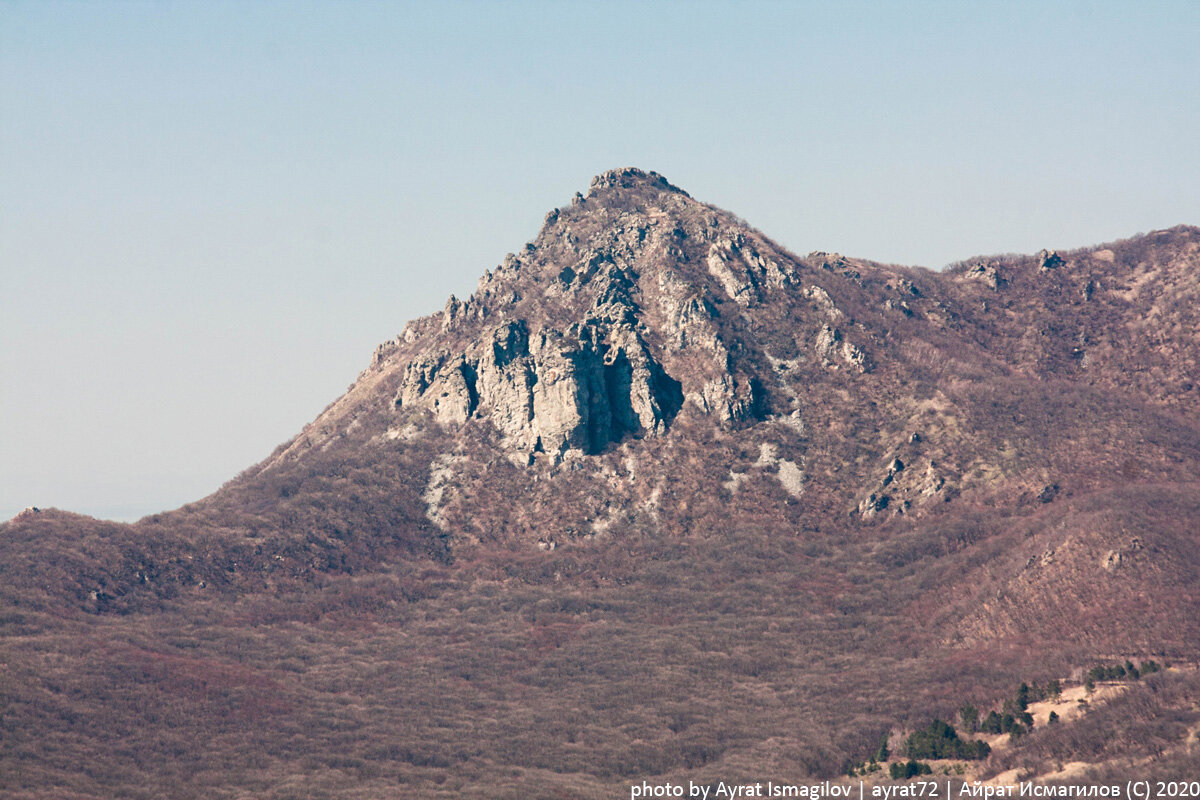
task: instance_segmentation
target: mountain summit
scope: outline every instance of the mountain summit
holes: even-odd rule
[[[5,657],[25,679],[4,719],[22,719],[16,746],[38,730],[57,730],[81,754],[99,730],[123,729],[103,706],[72,717],[41,711],[38,686],[82,685],[100,675],[134,699],[164,691],[179,702],[145,727],[165,754],[172,725],[222,731],[222,755],[193,757],[210,790],[224,790],[256,751],[292,776],[301,759],[324,777],[349,768],[380,792],[399,781],[430,797],[504,784],[523,796],[600,796],[636,776],[826,775],[875,748],[881,732],[993,699],[1021,680],[1057,678],[1106,658],[1199,657],[1200,388],[1200,229],[1181,226],[1097,247],[965,260],[941,273],[820,252],[795,256],[732,214],[696,200],[658,174],[629,168],[602,173],[567,205],[551,211],[537,237],[482,277],[476,290],[383,343],[349,390],[290,442],[206,499],[123,526],[51,510],[21,515],[0,527],[0,596],[15,631]],[[165,757],[114,768],[146,785],[168,785]],[[91,792],[97,787],[64,763],[32,755],[42,773]],[[35,650],[66,664],[57,677],[41,674]],[[241,698],[230,712],[214,696]]]
[[[394,409],[424,409],[445,426],[479,419],[493,426],[518,462],[545,453],[555,463],[571,450],[594,454],[626,438],[663,434],[682,410],[734,423],[754,414],[766,396],[728,346],[740,349],[737,330],[723,320],[717,307],[729,299],[746,308],[771,291],[798,281],[794,263],[766,240],[728,214],[699,203],[655,173],[622,168],[595,177],[587,196],[577,195],[571,206],[551,211],[538,237],[481,279],[475,295],[463,301],[451,297],[442,315],[410,323],[401,336],[377,349],[372,366],[344,399],[313,426],[329,434],[364,405],[375,406],[386,392]],[[307,444],[327,441],[320,433]]]

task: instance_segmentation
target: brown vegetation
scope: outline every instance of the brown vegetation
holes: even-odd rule
[[[652,174],[620,170],[599,178],[586,198],[550,215],[540,237],[482,281],[478,292],[384,345],[350,391],[296,438],[207,499],[124,526],[51,510],[24,514],[0,527],[0,793],[14,797],[390,797],[609,797],[632,780],[799,780],[831,776],[875,751],[884,733],[951,718],[964,702],[989,710],[1020,681],[1043,684],[1109,657],[1194,658],[1199,635],[1200,428],[1195,421],[1200,230],[1185,227],[1050,258],[1009,256],[972,261],[940,274],[818,253],[796,258],[730,214],[697,202]],[[1021,769],[1063,758],[1143,754],[1130,741],[1175,741],[1186,680],[1152,675],[1111,707],[1138,731],[1090,741],[1104,716],[1031,733],[994,765]],[[550,344],[513,349],[497,336],[515,321]],[[572,391],[538,395],[551,380]]]

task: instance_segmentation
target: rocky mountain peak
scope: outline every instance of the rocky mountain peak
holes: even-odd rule
[[[679,414],[712,418],[718,425],[733,425],[761,413],[765,395],[757,369],[763,360],[746,341],[745,310],[799,285],[797,261],[732,215],[699,202],[655,172],[626,167],[601,173],[571,205],[551,211],[537,237],[482,277],[475,293],[463,300],[451,296],[442,313],[411,322],[399,337],[381,346],[354,388],[310,428],[332,432],[357,416],[356,409],[385,400],[392,414],[427,413],[442,425],[486,424],[494,427],[515,462],[530,462],[543,452],[554,462],[571,450],[597,454],[616,441],[665,434]]]
[[[665,177],[654,171],[646,171],[633,167],[626,167],[606,171],[594,177],[590,184],[589,194],[604,189],[620,189],[643,188],[663,190],[689,197],[688,193],[668,181]]]
[[[729,224],[702,219],[706,209],[656,173],[624,168],[597,175],[587,196],[566,209],[550,212],[540,236],[482,280],[477,292],[465,302],[451,301],[441,319],[439,342],[408,362],[395,397],[395,408],[424,408],[444,424],[463,424],[478,417],[496,427],[516,460],[528,460],[543,452],[555,461],[572,449],[594,454],[625,438],[664,434],[690,398],[693,408],[730,422],[745,416],[754,403],[749,381],[731,375],[730,353],[717,326],[710,262],[721,264],[746,241],[744,234],[712,235]],[[705,362],[699,369],[685,364],[691,354]],[[734,280],[728,269],[717,270],[725,282]]]
[[[977,702],[1006,707],[1018,682],[1038,685],[1118,656],[1200,664],[1200,416],[1200,230],[1180,227],[1088,248],[976,257],[940,273],[822,252],[796,257],[735,216],[692,198],[656,174],[624,168],[599,175],[588,190],[549,213],[539,233],[459,296],[379,347],[350,390],[273,456],[197,502],[126,525],[44,508],[0,524],[0,646],[5,746],[0,748],[0,794],[41,798],[47,785],[112,796],[112,774],[150,775],[127,757],[90,770],[95,753],[157,752],[170,767],[152,774],[169,793],[178,782],[177,742],[219,735],[226,751],[183,763],[189,775],[260,776],[297,763],[271,796],[294,785],[345,786],[383,797],[400,784],[410,796],[613,796],[641,773],[693,778],[806,769],[819,780],[877,750],[880,732]],[[273,790],[257,776],[255,786],[199,786],[197,796]],[[1019,737],[1040,749],[1064,726]],[[1040,751],[1008,743],[1009,767]],[[418,724],[396,725],[397,709],[420,709]],[[1150,743],[1166,742],[1170,725],[1150,722]],[[1180,749],[1192,747],[1191,725],[1176,725]],[[65,753],[90,769],[68,772]]]
[[[537,236],[483,275],[469,298],[450,298],[441,312],[409,322],[400,336],[381,345],[352,388],[265,466],[365,435],[384,442],[434,428],[456,440],[473,435],[520,467],[614,452],[637,440],[649,440],[639,453],[670,445],[675,431],[719,439],[736,430],[768,435],[799,465],[817,425],[842,432],[881,423],[891,411],[951,430],[958,422],[944,420],[942,376],[991,374],[1067,379],[1082,375],[1097,385],[1142,387],[1155,402],[1187,403],[1193,365],[1184,336],[1144,348],[1138,357],[1155,368],[1144,380],[1120,366],[1131,358],[1117,327],[1134,306],[1159,309],[1178,331],[1194,330],[1195,283],[1163,280],[1158,264],[1194,263],[1193,228],[1162,232],[1097,249],[975,259],[943,274],[879,264],[822,251],[796,257],[729,212],[696,200],[655,172],[624,168],[601,173],[574,201],[550,211]],[[899,477],[866,474],[853,478],[854,508],[866,497],[875,515],[908,513],[901,494],[915,507],[943,494],[952,469],[931,456]],[[904,406],[905,385],[921,385],[928,396]],[[908,442],[915,422],[898,425],[887,437]],[[1168,391],[1150,387],[1151,376],[1170,376]],[[1139,331],[1141,314],[1119,325]],[[895,506],[880,506],[885,495],[897,497]]]

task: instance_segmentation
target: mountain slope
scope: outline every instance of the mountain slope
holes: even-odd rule
[[[1197,588],[1200,451],[1196,376],[1200,230],[1182,227],[1082,251],[968,260],[941,274],[823,253],[795,256],[729,213],[697,201],[656,174],[623,168],[596,177],[587,194],[550,213],[538,237],[481,279],[478,290],[381,345],[352,387],[292,441],[206,499],[126,526],[53,511],[23,514],[0,527],[0,599],[7,606],[4,763],[19,765],[6,791],[59,784],[85,796],[145,785],[183,797],[167,764],[184,764],[199,797],[244,790],[284,798],[300,782],[335,796],[384,796],[399,780],[420,796],[455,796],[486,784],[490,796],[602,796],[628,780],[824,775],[871,750],[882,730],[1004,693],[1022,679],[1051,679],[1103,656],[1194,658],[1200,631]],[[108,725],[124,745],[99,778],[81,767]],[[218,731],[212,747],[180,756],[180,742]],[[35,746],[37,730],[55,731],[55,750]],[[136,731],[120,720],[119,708],[145,721]]]

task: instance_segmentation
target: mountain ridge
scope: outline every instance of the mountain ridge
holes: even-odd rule
[[[657,173],[624,167],[601,174],[568,207],[552,210],[535,239],[480,279],[478,290],[465,300],[450,297],[443,312],[411,321],[400,335],[380,346],[350,389],[293,439],[207,500],[146,518],[149,523],[207,505],[220,507],[245,484],[345,441],[352,447],[410,446],[412,438],[429,438],[428,425],[500,450],[514,467],[539,474],[581,468],[580,455],[604,456],[608,487],[622,484],[611,504],[633,504],[654,517],[659,500],[635,488],[636,441],[665,437],[662,448],[686,448],[685,439],[712,424],[718,438],[761,424],[770,432],[717,482],[736,495],[749,476],[763,471],[779,476],[784,494],[807,514],[872,524],[906,514],[926,515],[1004,465],[964,460],[957,440],[931,444],[929,429],[962,424],[939,382],[948,369],[961,387],[999,381],[1011,389],[1028,378],[1039,405],[1055,404],[1040,383],[1066,380],[1083,395],[1072,403],[1116,406],[1083,386],[1127,389],[1129,352],[1079,332],[1067,351],[1062,332],[1129,309],[1130,297],[1170,295],[1178,302],[1169,313],[1177,339],[1156,341],[1155,393],[1134,395],[1170,416],[1196,387],[1185,379],[1196,364],[1195,352],[1174,364],[1175,386],[1161,380],[1164,359],[1187,333],[1196,286],[1140,278],[1127,261],[1148,254],[1149,275],[1198,257],[1200,229],[1182,226],[1123,241],[1060,253],[970,259],[942,274],[817,252],[795,257],[732,214],[694,200]],[[455,460],[462,460],[462,442],[426,461],[425,481],[404,521],[438,550],[451,529],[446,515],[466,517],[468,503],[445,491]],[[862,441],[826,436],[815,460],[812,421],[839,403],[863,417],[832,414],[818,424],[826,434],[893,427],[876,467],[863,466]],[[1014,488],[1031,496],[1057,492],[1052,468],[1025,469]],[[1191,425],[1164,419],[1157,424],[1181,426],[1189,463],[1196,450]],[[520,537],[530,543],[548,541],[531,518]],[[906,396],[901,386],[915,375],[926,397]],[[1164,265],[1157,250],[1164,245],[1184,256]],[[999,304],[1016,323],[1002,327],[994,310]],[[580,517],[571,530],[595,529],[597,520]],[[879,404],[896,403],[889,420],[877,416]],[[1040,329],[1023,321],[1035,314],[1049,321]],[[1164,453],[1151,460],[1169,464],[1181,457]],[[1110,447],[1088,453],[1097,462]],[[980,343],[985,334],[1005,347]],[[971,437],[987,434],[975,421]],[[687,433],[669,436],[677,422]],[[478,531],[463,541],[487,539]],[[823,397],[811,405],[805,392]]]
[[[362,381],[372,370],[381,367],[406,343],[439,330],[445,332],[448,328],[459,324],[474,311],[478,315],[487,315],[490,311],[485,304],[490,295],[496,293],[504,277],[513,278],[524,262],[522,257],[510,254],[494,275],[490,270],[481,278],[478,290],[463,302],[452,296],[441,313],[417,319],[409,323],[401,335],[381,345],[376,351],[371,367],[360,375],[358,380]],[[631,195],[644,202],[644,193],[661,191],[667,186],[667,193],[678,194],[690,200],[690,195],[667,182],[665,178],[653,172],[646,173],[634,168],[623,168],[603,173],[594,178],[588,196],[577,195],[571,209],[593,199],[593,205],[606,202],[606,197],[592,197],[598,189],[635,189],[616,202],[621,203]],[[931,279],[943,274],[955,275],[953,268],[946,273],[937,273],[919,268],[883,265],[860,259],[849,259],[834,253],[832,257],[842,271],[853,270],[853,266],[894,273],[891,277],[911,292],[916,287],[911,281],[911,275],[924,275]],[[697,208],[723,215],[726,226],[735,228],[735,235],[750,233],[759,243],[766,243],[768,249],[784,255],[794,265],[806,265],[805,260],[791,254],[737,218],[710,206],[696,204]],[[1193,237],[1200,236],[1198,229],[1185,226],[1153,232],[1140,239],[1135,239],[1071,251],[1074,266],[1078,261],[1077,256],[1083,256],[1092,251],[1111,253],[1111,247],[1155,237],[1190,233]],[[731,297],[735,295],[747,303],[752,302],[752,293],[759,288],[752,280],[748,281],[745,275],[739,276],[723,272],[720,277]],[[537,252],[549,235],[551,228],[566,212],[555,208],[547,216],[547,222],[534,240],[525,246],[526,257]],[[827,306],[833,302],[822,287],[815,285],[809,289]],[[796,280],[794,272],[790,275],[776,274],[771,278],[777,283]],[[967,260],[978,269],[989,261],[989,256]],[[591,252],[591,258],[603,264],[604,253]],[[895,305],[902,313],[909,314],[902,298]],[[967,262],[962,262],[958,272],[968,272]],[[827,256],[827,253],[811,253],[809,258]],[[995,266],[983,266],[982,269],[995,271]],[[572,265],[563,268],[573,274]],[[588,269],[594,271],[597,265],[593,263]],[[829,263],[824,263],[823,268],[831,269]],[[1008,286],[1008,279],[1003,277],[1004,286]],[[854,355],[853,349],[851,359],[864,357]],[[480,303],[485,303],[484,308],[479,308]],[[977,277],[982,273],[966,276]],[[1068,266],[1067,273],[1073,266]],[[1059,258],[1055,250],[1055,258]]]
[[[626,167],[603,173],[568,205],[550,212],[536,238],[482,277],[474,294],[413,322],[378,348],[350,388],[293,439],[204,499],[124,525],[47,509],[0,524],[0,603],[20,634],[0,641],[31,687],[11,689],[18,719],[68,732],[42,715],[34,648],[68,665],[58,679],[75,686],[99,669],[132,697],[162,686],[199,720],[242,742],[252,729],[155,664],[186,664],[299,738],[262,744],[276,769],[289,770],[294,746],[327,778],[368,751],[371,774],[411,785],[418,796],[452,796],[442,785],[462,774],[547,795],[598,796],[632,776],[716,777],[792,768],[819,777],[876,746],[881,730],[991,698],[1020,681],[1053,679],[1105,657],[1195,659],[1200,638],[1200,425],[1196,422],[1200,229],[1183,226],[1084,249],[972,258],[940,273],[827,253],[792,254],[733,214],[698,201],[656,173]],[[392,748],[377,751],[342,737],[339,685],[357,691],[355,723]],[[89,665],[66,630],[110,653]],[[30,757],[51,773],[87,786],[77,769]],[[151,783],[165,780],[160,766],[125,766]],[[115,654],[130,651],[147,667],[127,674]],[[64,747],[86,748],[93,739],[65,734]],[[288,702],[267,703],[263,680]],[[85,719],[111,725],[101,708]]]

